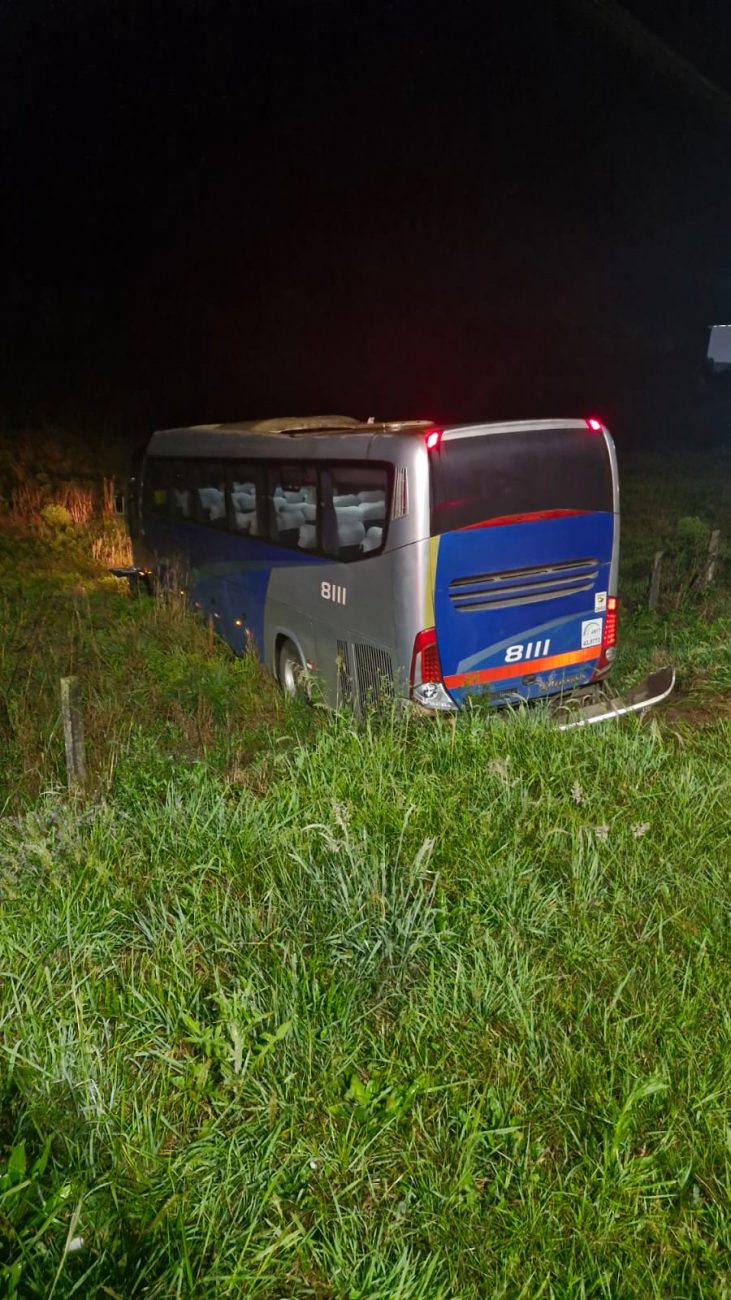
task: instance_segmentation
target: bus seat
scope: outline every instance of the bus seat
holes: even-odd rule
[[[335,506],[335,512],[338,524],[347,523],[362,522],[363,518],[362,507],[357,504],[345,506]]]
[[[317,508],[315,504],[304,502],[301,507],[303,513],[306,521],[309,523],[315,523],[317,512]]]
[[[190,518],[190,490],[185,490],[173,489],[175,504],[175,512],[185,518]]]
[[[301,525],[299,531],[299,548],[311,549],[316,546],[316,524],[307,522]]]
[[[198,492],[201,505],[208,510],[208,516],[211,521],[225,517],[225,511],[224,494],[222,490],[211,487],[209,488],[199,488]]]
[[[236,493],[240,492],[253,493],[255,492],[255,486],[253,482],[249,481],[250,482],[234,482],[232,486],[232,492]]]
[[[306,522],[302,509],[295,506],[279,511],[277,517],[277,526],[279,532],[300,527]]]
[[[301,503],[304,499],[304,493],[301,489],[296,491],[292,491],[284,490],[284,499],[289,503]]]
[[[235,510],[235,516],[236,528],[240,531],[249,533],[256,531],[256,511],[243,511]]]
[[[371,490],[366,490],[360,491],[357,495],[358,503],[374,503],[376,502],[385,503],[385,492],[381,489],[375,489]]]
[[[362,543],[365,537],[365,527],[361,520],[348,520],[342,521],[338,517],[338,543],[340,547],[356,546]]]
[[[333,503],[336,509],[346,507],[354,507],[359,504],[357,495],[351,494],[347,495],[333,495]]]
[[[360,504],[361,517],[364,522],[373,521],[383,524],[385,521],[385,501],[382,499],[377,501],[364,502]]]
[[[378,548],[382,544],[383,527],[372,527],[368,529],[362,545],[363,552],[367,552]]]
[[[254,491],[244,491],[244,489],[232,492],[232,500],[237,511],[248,511],[255,510],[256,506],[256,499]]]

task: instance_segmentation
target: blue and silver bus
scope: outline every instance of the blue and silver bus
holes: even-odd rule
[[[673,688],[672,668],[656,673],[627,696],[612,698],[604,684],[615,654],[619,541],[619,492],[614,442],[601,420],[577,418],[437,427],[424,420],[378,423],[335,416],[267,420],[170,429],[153,433],[129,488],[128,515],[137,577],[158,586],[175,570],[192,605],[239,654],[252,647],[290,695],[317,677],[326,703],[359,709],[386,691],[436,713],[457,710],[478,694],[496,706],[547,698],[581,705],[570,724],[592,722],[655,703]]]

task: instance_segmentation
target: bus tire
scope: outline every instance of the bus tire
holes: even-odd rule
[[[285,694],[292,699],[304,699],[309,698],[306,683],[307,673],[296,646],[291,639],[285,638],[280,645],[277,658],[277,674],[279,682]]]

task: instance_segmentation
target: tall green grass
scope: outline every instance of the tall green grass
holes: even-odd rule
[[[0,809],[11,809],[64,782],[64,754],[59,685],[61,676],[77,674],[81,682],[91,791],[108,789],[119,757],[133,747],[166,756],[170,769],[204,758],[216,768],[243,775],[282,714],[282,702],[276,686],[253,658],[236,659],[192,615],[180,598],[162,602],[131,598],[126,583],[103,573],[88,551],[72,545],[45,551],[36,539],[3,538],[0,532]],[[313,719],[300,710],[301,725],[307,729]]]
[[[710,594],[693,586],[694,554],[672,549],[681,517],[724,526],[724,495],[703,466],[685,479],[625,474],[625,566],[619,683],[670,657],[680,666],[680,707],[589,732],[557,733],[540,710],[505,720],[476,712],[436,723],[388,714],[362,722],[284,703],[255,660],[235,661],[179,603],[136,600],[99,570],[88,534],[67,530],[55,540],[0,533],[0,1295],[331,1297],[338,1300],[476,1300],[483,1297],[727,1297],[731,1291],[729,1090],[731,1086],[729,816],[729,610],[726,559]],[[57,679],[72,671],[82,678],[91,781],[83,799],[65,795]],[[659,616],[644,611],[652,551],[667,543],[684,596],[666,586]]]
[[[455,727],[392,720],[359,727],[334,717],[311,742],[274,756],[263,793],[238,789],[201,766],[175,772],[132,750],[117,766],[113,800],[76,808],[54,796],[0,826],[2,1087],[6,1143],[17,1153],[0,1205],[5,1266],[20,1266],[21,1294],[43,1294],[56,1277],[56,1294],[357,1297],[606,1296],[722,1296],[728,1282],[731,1151],[729,1144],[729,727],[679,740],[633,724],[596,733],[556,734],[538,716],[496,725],[477,715]],[[33,1161],[48,1148],[48,1163],[27,1182]]]

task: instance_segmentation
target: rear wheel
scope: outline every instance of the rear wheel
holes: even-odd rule
[[[304,699],[308,697],[307,684],[307,672],[296,647],[292,641],[287,638],[280,645],[277,662],[277,669],[278,679],[286,695],[293,699]]]

